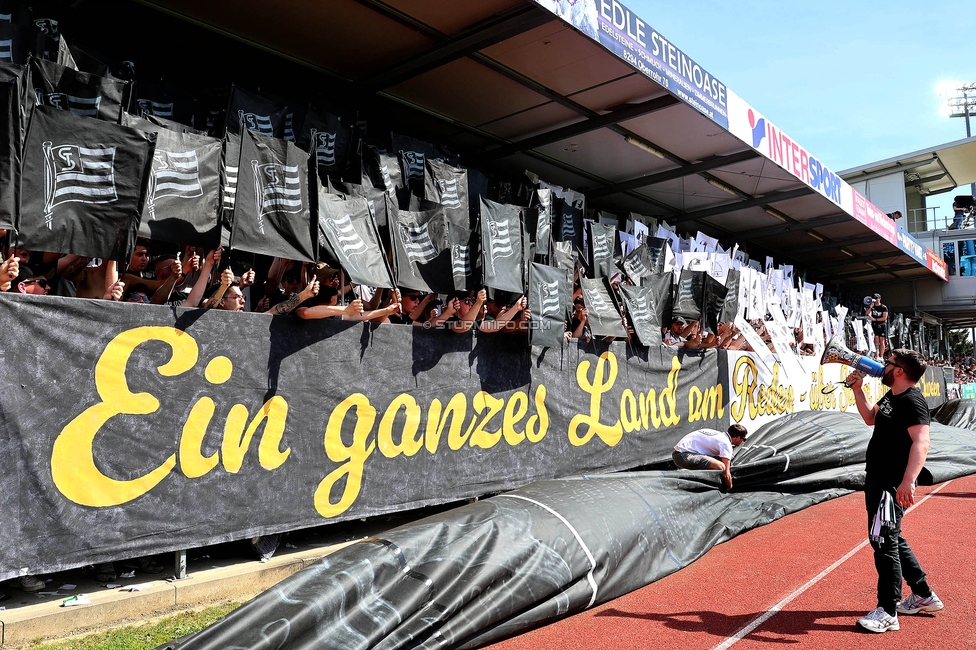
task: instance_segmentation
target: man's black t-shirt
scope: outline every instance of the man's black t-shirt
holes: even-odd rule
[[[919,424],[930,424],[929,410],[920,390],[914,386],[899,395],[889,392],[878,401],[879,409],[875,417],[875,429],[867,448],[866,459],[867,482],[895,488],[902,482],[907,466],[912,440],[908,432],[909,427]]]
[[[888,309],[884,304],[871,306],[870,313],[871,318],[881,318],[888,313]],[[881,322],[872,321],[871,324],[875,335],[879,336],[883,336],[887,334],[887,321]]]

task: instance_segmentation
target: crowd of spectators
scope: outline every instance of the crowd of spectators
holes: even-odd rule
[[[260,256],[226,262],[221,247],[208,252],[188,246],[180,250],[140,238],[125,269],[118,269],[112,261],[10,248],[0,268],[0,291],[97,299],[125,302],[283,315],[291,313],[302,320],[330,318],[405,325],[462,332],[526,334],[530,317],[526,296],[497,291],[490,297],[485,288],[443,296],[411,289],[379,289],[351,284],[340,269]],[[751,345],[732,322],[721,322],[713,333],[704,330],[700,320],[677,318],[662,328],[663,344],[672,347],[752,351]],[[571,316],[565,323],[565,339],[591,341],[589,314],[578,279],[586,271],[577,271]],[[797,355],[814,355],[813,344],[802,341],[802,328],[796,328],[791,346]],[[759,337],[773,350],[771,338],[762,318],[749,321]],[[621,319],[631,340],[635,333],[622,308]],[[613,278],[612,287],[634,283],[620,274]]]

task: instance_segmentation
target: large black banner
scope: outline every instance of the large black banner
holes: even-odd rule
[[[461,335],[406,326],[327,321],[47,297],[0,295],[0,318],[11,327],[0,350],[3,367],[23,369],[0,379],[0,510],[0,580],[26,568],[33,574],[96,562],[196,546],[444,502],[516,487],[544,478],[623,469],[667,459],[680,435],[700,426],[724,427],[728,417],[725,356],[714,351],[684,355],[660,348],[636,352],[620,342],[534,350],[506,335]]]

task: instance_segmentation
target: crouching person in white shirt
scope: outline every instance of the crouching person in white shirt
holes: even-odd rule
[[[729,490],[732,486],[730,463],[734,448],[742,444],[747,436],[746,427],[735,423],[725,432],[705,428],[694,431],[683,437],[674,448],[672,459],[679,468],[695,470],[719,470],[723,472],[722,481],[725,489]]]

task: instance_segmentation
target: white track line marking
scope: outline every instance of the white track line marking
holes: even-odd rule
[[[795,599],[821,580],[870,543],[867,538],[823,571],[793,592],[721,643],[713,647],[712,650],[726,650],[752,632]],[[949,485],[951,480],[943,483],[907,510],[906,514],[918,507],[930,497]]]

